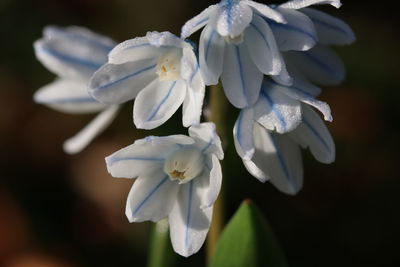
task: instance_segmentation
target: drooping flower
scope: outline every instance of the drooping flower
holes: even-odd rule
[[[309,106],[302,104],[303,111],[301,124],[295,129],[289,133],[281,134],[268,130],[259,123],[254,120],[254,110],[250,108],[242,110],[236,122],[234,129],[234,133],[235,147],[245,166],[249,173],[262,182],[269,181],[282,192],[293,195],[299,192],[302,187],[303,181],[303,170],[301,153],[300,148],[309,148],[313,156],[320,162],[328,164],[334,161],[335,157],[335,146],[332,138],[327,128],[316,112]]]
[[[211,220],[213,205],[220,191],[222,175],[219,160],[223,159],[223,152],[220,140],[215,131],[215,126],[211,123],[203,123],[189,128],[189,136],[181,135],[174,135],[163,137],[149,137],[136,141],[131,145],[118,151],[106,158],[107,168],[112,176],[124,178],[137,178],[128,196],[126,211],[127,219],[132,222],[152,221],[156,222],[168,216],[172,244],[175,251],[183,256],[189,256],[197,252],[201,247],[207,235]]]
[[[224,0],[219,3],[211,6],[189,21],[182,28],[181,38],[186,38],[201,28],[205,27],[200,35],[199,54],[200,68],[207,85],[217,84],[220,77],[227,97],[232,104],[239,108],[249,107],[257,101],[261,86],[263,74],[268,75],[277,82],[284,85],[290,85],[292,80],[286,69],[285,63],[279,51],[300,50],[307,50],[314,46],[317,40],[313,23],[307,16],[296,10],[314,4],[330,4],[336,7],[340,6],[340,0],[326,1],[322,0],[304,1],[293,0],[277,7],[271,7],[248,0]]]
[[[113,105],[105,105],[98,102],[88,95],[87,88],[87,83],[92,74],[106,62],[108,53],[116,43],[107,37],[92,32],[85,28],[73,26],[64,28],[49,26],[43,30],[43,37],[35,42],[34,45],[36,56],[43,65],[59,77],[53,82],[47,85],[38,90],[34,96],[35,102],[46,105],[58,111],[75,114],[83,114],[96,112],[100,112],[88,125],[77,134],[64,143],[64,150],[68,153],[76,153],[81,151],[87,144],[110,124],[116,115],[119,106]]]
[[[188,126],[199,123],[202,109],[205,87],[192,45],[168,32],[149,32],[146,36],[128,40],[116,46],[109,54],[108,62],[94,74],[89,84],[89,93],[102,103],[117,104],[136,98],[133,112],[134,122],[137,128],[150,129],[157,127],[167,121],[183,103],[183,126]]]

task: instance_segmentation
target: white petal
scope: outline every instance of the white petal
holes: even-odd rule
[[[136,127],[140,129],[152,129],[158,127],[169,119],[181,105],[186,95],[187,86],[184,80],[170,81],[161,81],[156,79],[137,95],[134,106],[133,116]]]
[[[280,133],[284,133],[292,130],[296,128],[301,121],[301,111],[300,102],[290,97],[276,89],[275,87],[271,86],[265,81],[261,92],[260,97],[254,107],[254,112],[255,120],[269,130],[274,130]]]
[[[204,172],[203,176],[195,179],[204,179],[203,183],[206,187],[206,192],[203,198],[203,200],[201,208],[204,209],[211,207],[217,199],[220,191],[221,190],[222,180],[222,171],[220,163],[216,155],[211,155],[210,159],[209,160],[211,163],[211,167],[209,166],[206,167],[210,170]]]
[[[279,74],[282,68],[282,59],[280,55],[276,44],[274,35],[266,22],[261,18],[258,15],[254,14],[253,19],[249,26],[246,30],[245,35],[246,46],[253,61],[260,71],[267,75],[275,75]]]
[[[43,104],[52,108],[59,111],[69,113],[75,114],[90,113],[99,111],[105,108],[107,106],[100,103],[88,95],[86,83],[80,80],[62,79],[58,79],[53,82],[39,89],[34,95],[34,101],[37,103]]]
[[[271,28],[275,37],[279,50],[283,51],[296,50],[304,51],[310,49],[316,44],[317,40],[317,35],[315,31],[313,23],[307,16],[300,12],[295,10],[282,8],[277,7],[277,10],[284,16],[287,21],[286,24],[277,23],[272,21],[268,21]]]
[[[201,207],[203,203],[202,199],[205,195],[206,189],[201,183],[201,179],[195,179],[185,184],[181,185],[176,202],[169,216],[170,232],[171,239],[174,251],[182,256],[187,257],[197,252],[201,247],[204,242],[210,226],[212,214],[212,208],[202,209]]]
[[[109,126],[116,116],[120,106],[113,105],[103,111],[99,114],[87,125],[77,134],[64,142],[63,147],[64,151],[69,154],[75,154],[80,152],[97,136],[102,132]]]
[[[224,39],[210,26],[206,26],[203,30],[200,37],[199,48],[199,62],[202,75],[206,85],[212,85],[217,84],[223,69],[223,62],[225,43]]]
[[[293,82],[293,78],[290,76],[286,67],[286,63],[285,62],[282,58],[281,54],[279,54],[280,58],[280,60],[282,63],[282,67],[280,73],[277,75],[271,75],[271,78],[278,83],[284,85],[290,86]]]
[[[161,170],[141,176],[136,180],[129,193],[126,208],[126,215],[130,223],[131,222],[140,222],[149,220],[156,222],[168,216],[172,209],[180,186],[176,182],[172,182],[167,174],[166,174]]]
[[[290,97],[298,100],[302,102],[310,105],[318,109],[324,115],[324,119],[328,121],[332,121],[331,109],[330,109],[329,105],[325,102],[320,101],[316,99],[310,94],[308,92],[307,83],[304,83],[300,80],[295,80],[294,84],[290,87],[282,86],[278,84],[271,80],[266,80],[265,82],[269,87],[273,87],[289,96]]]
[[[183,50],[181,62],[181,77],[187,82],[190,87],[196,90],[199,90],[205,86],[204,83],[203,79],[201,75],[199,65],[195,54],[193,51],[192,47],[188,48],[184,48]]]
[[[264,173],[265,177],[268,177],[271,183],[281,191],[288,194],[294,195],[301,189],[303,180],[303,173],[301,153],[299,146],[297,145],[286,135],[271,133],[261,126],[255,123],[254,132],[254,139],[256,151],[252,160],[255,166],[256,166]]]
[[[225,2],[220,2],[219,7],[216,11],[215,18],[210,22],[220,35],[225,37],[228,36],[233,38],[241,35],[245,29],[249,24],[251,22],[253,13],[251,8],[244,2],[240,1],[223,1]]]
[[[248,5],[252,7],[265,17],[277,22],[282,23],[286,23],[286,21],[284,17],[278,12],[275,10],[271,8],[266,5],[252,1],[246,0],[242,2],[246,2],[247,4]]]
[[[185,39],[201,28],[205,26],[209,21],[211,16],[213,16],[213,14],[218,6],[217,3],[216,5],[212,5],[207,8],[204,10],[199,14],[185,23],[181,30],[181,39]]]
[[[320,44],[339,45],[344,45],[349,44],[355,41],[355,35],[351,28],[343,21],[330,15],[320,11],[310,8],[305,8],[300,11],[304,13],[313,21],[318,37]]]
[[[77,27],[60,28],[52,26],[44,29],[44,38],[35,42],[34,47],[37,58],[50,70],[60,76],[77,79],[88,79],[92,73],[104,64],[107,60],[107,54],[115,45],[113,41],[100,35],[93,33],[86,29]]]
[[[146,87],[149,83],[157,78],[157,75],[155,69],[157,63],[153,60],[145,60],[141,61],[129,62],[122,64],[106,64],[95,73],[89,82],[89,94],[99,101],[103,103],[117,104],[125,102],[135,98],[139,91]]]
[[[237,152],[241,158],[247,160],[251,159],[254,153],[253,131],[254,117],[253,113],[253,109],[247,108],[248,109],[243,109],[240,113],[236,122],[233,129],[234,141],[235,147]]]
[[[171,46],[175,47],[182,48],[186,45],[186,42],[175,35],[171,33],[166,31],[162,32],[152,31],[154,32],[147,32],[146,37],[151,45],[156,47]]]
[[[189,129],[189,136],[196,140],[196,146],[201,149],[203,153],[210,154],[215,154],[218,158],[218,159],[222,160],[224,156],[224,153],[222,148],[221,141],[216,131],[215,124],[213,123],[203,123],[196,125],[192,125]]]
[[[345,76],[345,69],[343,63],[333,50],[326,46],[318,45],[313,48],[307,51],[303,52],[289,52],[287,53],[290,60],[297,68],[301,70],[304,75],[310,80],[318,84],[325,85],[338,85],[344,80]]]
[[[135,143],[120,150],[107,157],[106,160],[108,172],[114,177],[125,178],[133,178],[146,173],[151,172],[162,167],[167,156],[170,153],[180,148],[181,144],[189,144],[193,143],[193,139],[183,135],[175,135],[177,136],[157,137],[151,136],[135,141]]]
[[[131,61],[136,61],[148,59],[153,59],[158,58],[164,49],[156,47],[151,45],[146,37],[140,37],[132,39],[123,42],[119,44],[109,53],[108,58],[108,63],[117,64],[122,64]]]
[[[197,90],[196,90],[190,87],[188,88],[183,104],[183,110],[182,108],[183,114],[182,119],[184,127],[188,127],[192,125],[199,124],[202,112],[202,109],[205,92],[205,86],[202,87]]]
[[[341,1],[339,0],[291,0],[279,6],[280,7],[291,9],[300,9],[311,5],[318,4],[329,4],[337,8],[339,8],[341,5]]]
[[[329,131],[324,123],[320,118],[317,113],[307,106],[303,104],[303,118],[302,122],[294,131],[289,134],[292,138],[304,148],[309,147],[311,152],[317,161],[329,164],[335,160],[335,145],[331,135],[330,135]]]
[[[257,101],[260,91],[263,74],[258,69],[251,59],[247,48],[244,43],[237,45],[230,44],[226,46],[224,60],[224,70],[222,74],[221,79],[225,94],[231,103],[238,108],[244,108],[252,105]]]

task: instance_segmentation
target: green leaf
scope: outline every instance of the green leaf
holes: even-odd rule
[[[148,258],[148,262],[147,267],[170,267],[175,266],[178,260],[177,254],[173,251],[170,240],[168,228],[168,221],[165,219],[154,224],[151,235],[149,250]]]
[[[211,260],[209,266],[212,267],[287,267],[288,265],[284,255],[278,244],[269,224],[256,206],[249,200],[245,200],[241,205],[222,233],[214,255]]]

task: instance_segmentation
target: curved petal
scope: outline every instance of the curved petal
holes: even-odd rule
[[[261,126],[255,123],[254,132],[254,139],[256,151],[252,160],[254,165],[257,166],[258,170],[263,172],[265,176],[269,178],[270,182],[281,191],[288,194],[294,195],[301,189],[303,180],[303,173],[301,153],[300,148],[286,135],[271,133]]]
[[[175,182],[171,181],[168,175],[166,175],[161,169],[156,171],[139,177],[133,185],[128,195],[126,210],[126,215],[130,223],[133,222],[151,221],[156,222],[168,216],[172,209],[180,186]]]
[[[280,53],[279,55],[280,59],[282,63],[282,67],[280,73],[277,75],[271,75],[271,78],[278,83],[284,85],[288,86],[292,85],[293,81],[293,78],[289,75],[288,70],[287,70],[285,61],[282,58]]]
[[[282,51],[296,50],[303,51],[308,50],[314,46],[317,42],[317,35],[315,31],[313,23],[307,16],[300,12],[295,10],[282,8],[277,7],[277,10],[284,16],[287,21],[286,24],[277,23],[272,21],[268,21],[271,28],[275,37],[279,50]]]
[[[203,199],[206,193],[206,187],[200,183],[202,183],[202,179],[195,179],[181,186],[173,208],[169,216],[170,231],[171,241],[175,252],[185,257],[187,257],[197,252],[201,247],[204,242],[210,226],[212,214],[212,207],[210,208],[202,209]]]
[[[89,94],[102,103],[119,104],[135,98],[139,91],[146,87],[149,83],[157,78],[157,75],[155,70],[156,64],[153,60],[144,60],[142,61],[129,62],[122,64],[106,64],[97,71],[94,74],[89,82]]]
[[[339,8],[341,5],[341,1],[339,0],[291,0],[279,6],[280,7],[291,9],[300,9],[311,5],[318,4],[329,4],[337,8]]]
[[[253,19],[249,26],[246,30],[245,35],[245,40],[248,51],[253,61],[258,68],[261,72],[267,75],[275,75],[279,74],[282,68],[282,59],[280,55],[276,44],[274,35],[266,22],[261,18],[258,15],[254,14]]]
[[[301,121],[301,111],[300,102],[286,95],[278,90],[274,86],[270,86],[266,81],[263,84],[263,88],[260,95],[260,98],[257,102],[254,107],[254,116],[256,121],[262,125],[267,129],[272,131],[274,130],[279,133],[283,133],[288,132],[294,129],[298,126]]]
[[[131,39],[123,42],[119,44],[112,49],[108,56],[108,63],[115,64],[121,64],[126,63],[132,61],[136,61],[152,59],[156,59],[163,52],[163,48],[156,47],[151,45],[146,37],[139,37],[137,38]]]
[[[97,136],[102,132],[109,126],[116,116],[120,106],[113,105],[103,111],[98,115],[76,135],[70,138],[64,142],[63,147],[64,151],[69,154],[75,154],[80,152]]]
[[[265,82],[269,87],[273,87],[289,96],[290,97],[298,100],[302,102],[310,105],[316,108],[324,115],[324,119],[328,121],[332,121],[331,109],[330,109],[329,105],[325,102],[320,101],[316,99],[310,94],[308,92],[307,83],[303,83],[299,80],[294,82],[293,86],[288,87],[280,85],[271,80],[266,80]]]
[[[345,76],[345,70],[344,65],[340,58],[328,46],[318,45],[308,51],[302,52],[288,52],[288,56],[290,57],[290,61],[294,63],[297,68],[301,70],[304,75],[310,80],[318,84],[325,85],[338,85],[344,80]]]
[[[184,24],[181,30],[181,39],[185,39],[201,28],[205,26],[209,21],[219,4],[215,4],[210,6],[204,10],[199,14],[188,21]]]
[[[151,32],[147,32],[146,37],[151,45],[156,47],[171,46],[175,47],[182,48],[186,45],[186,42],[170,32],[166,31],[162,32],[153,31]]]
[[[217,199],[221,189],[222,181],[222,171],[220,163],[216,155],[211,155],[209,159],[211,163],[211,169],[208,165],[209,171],[204,171],[202,176],[195,179],[203,179],[202,183],[205,185],[206,189],[205,195],[203,199],[201,208],[204,209],[212,207],[212,206]]]
[[[227,1],[220,2],[219,7],[216,11],[216,13],[211,22],[210,22],[213,27],[221,36],[234,38],[241,35],[245,29],[249,24],[251,22],[253,13],[252,10],[245,2],[229,0]]]
[[[225,43],[224,39],[210,26],[208,24],[203,30],[200,37],[199,48],[199,59],[200,69],[204,80],[206,85],[212,85],[217,84],[223,69],[223,62]]]
[[[34,43],[36,57],[51,71],[62,77],[77,79],[87,79],[100,67],[107,61],[107,54],[112,49],[115,44],[111,39],[94,33],[84,28],[76,27],[60,28],[53,26],[44,28],[44,37]]]
[[[254,118],[253,109],[248,108],[242,110],[239,115],[234,126],[233,131],[234,141],[235,147],[237,152],[241,158],[247,160],[251,159],[254,153],[253,129],[254,122]]]
[[[208,123],[203,123],[196,125],[192,125],[189,129],[189,136],[196,140],[196,145],[203,153],[210,154],[215,154],[218,158],[218,159],[222,160],[224,156],[224,153],[222,148],[221,141],[216,131],[215,124],[210,122]]]
[[[88,95],[86,83],[80,80],[62,79],[58,79],[53,82],[41,88],[35,92],[34,97],[34,101],[37,103],[43,104],[52,108],[59,111],[69,113],[75,114],[90,113],[99,111],[104,109],[106,105],[100,103]]]
[[[263,75],[257,68],[251,59],[247,50],[248,50],[244,43],[237,45],[227,45],[225,49],[224,68],[221,79],[225,94],[231,103],[238,108],[244,108],[252,105],[257,101],[260,91]]]
[[[317,113],[307,106],[303,104],[303,117],[302,122],[294,131],[289,134],[294,140],[304,148],[309,147],[312,154],[319,162],[328,164],[333,162],[335,159],[335,145],[333,139],[324,123],[320,118]]]
[[[300,11],[305,14],[311,19],[314,24],[318,37],[320,43],[330,45],[345,45],[354,42],[356,38],[354,33],[350,27],[343,21],[330,15],[320,11],[310,8],[305,8]]]
[[[260,13],[260,14],[266,18],[267,18],[279,23],[286,23],[286,21],[284,17],[278,12],[272,8],[264,4],[259,3],[249,0],[245,0],[246,4],[250,6]]]
[[[187,87],[186,83],[182,80],[172,81],[161,81],[157,78],[138,94],[135,101],[133,114],[134,122],[137,128],[142,129],[152,129],[158,127],[169,119],[181,105],[186,95]]]

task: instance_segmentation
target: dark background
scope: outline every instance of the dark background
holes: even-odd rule
[[[37,89],[53,80],[55,76],[47,71],[34,57],[32,43],[41,36],[42,27],[51,24],[64,26],[73,25],[84,26],[120,41],[143,35],[149,30],[168,31],[178,34],[183,23],[213,2],[207,1],[172,0],[168,1],[88,0],[39,1],[0,0],[0,214],[0,266],[14,267],[93,266],[142,266],[146,263],[149,223],[129,224],[124,216],[125,200],[132,181],[112,178],[105,170],[104,157],[146,135],[163,135],[186,132],[181,126],[180,114],[155,131],[142,131],[134,129],[131,116],[132,103],[128,103],[111,127],[83,152],[73,156],[65,155],[60,147],[63,141],[74,134],[90,120],[93,116],[61,114],[32,102],[32,95]],[[327,7],[320,8],[350,23],[359,39],[351,46],[337,48],[345,63],[348,71],[347,79],[340,87],[324,88],[321,98],[329,103],[333,111],[334,120],[329,126],[337,145],[337,157],[335,164],[325,165],[315,162],[308,151],[304,151],[305,181],[303,190],[294,198],[280,193],[268,183],[262,184],[247,174],[234,150],[233,143],[228,141],[227,168],[224,180],[227,219],[231,216],[244,198],[252,198],[269,220],[287,256],[290,266],[400,266],[400,211],[399,143],[400,126],[399,115],[400,69],[399,34],[395,8],[384,3],[372,6],[367,2],[343,1],[342,9]],[[204,262],[204,248],[200,253],[180,262],[180,266],[202,266]],[[231,108],[228,127],[232,127],[237,111]]]

